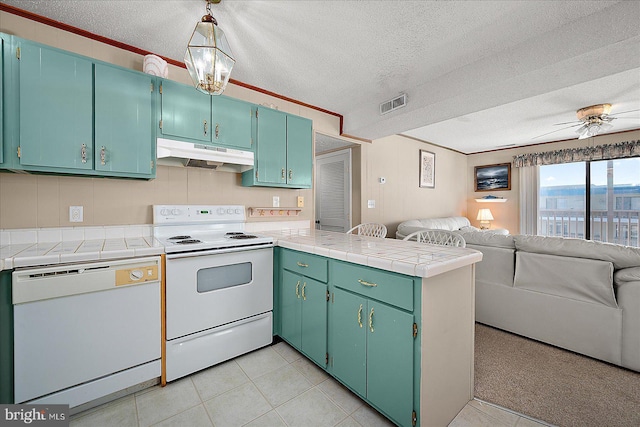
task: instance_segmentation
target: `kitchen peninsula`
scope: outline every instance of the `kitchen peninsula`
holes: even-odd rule
[[[474,377],[474,264],[482,259],[482,254],[471,249],[451,247],[314,230],[295,230],[270,233],[277,241],[274,275],[274,333],[280,336],[356,393],[398,425],[446,426],[473,397]]]
[[[473,397],[474,295],[474,264],[482,259],[482,253],[470,249],[431,245],[391,239],[383,239],[306,229],[290,229],[279,231],[259,231],[264,223],[247,223],[247,231],[272,236],[276,244],[274,258],[274,332],[360,396],[398,425],[446,426]],[[4,231],[1,252],[3,274],[19,267],[144,256],[165,253],[162,245],[153,237],[149,226],[120,227],[22,230]]]

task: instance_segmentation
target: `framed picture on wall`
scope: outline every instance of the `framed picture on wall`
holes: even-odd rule
[[[419,184],[420,187],[429,188],[435,188],[435,153],[430,152],[422,150],[420,150],[420,161]]]
[[[505,163],[501,164],[497,164],[484,166],[475,166],[475,192],[488,191],[505,191],[511,189],[511,163]]]

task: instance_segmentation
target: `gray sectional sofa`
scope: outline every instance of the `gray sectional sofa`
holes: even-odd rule
[[[459,232],[465,239],[467,247],[481,251],[484,259],[476,265],[476,321],[560,347],[633,370],[640,371],[640,249],[598,242],[565,238],[517,235],[504,235],[468,230]]]
[[[411,233],[425,229],[433,229],[453,231],[481,231],[478,228],[471,226],[470,221],[465,217],[454,216],[450,217],[432,218],[406,220],[398,225],[396,233],[396,239],[401,240]],[[505,229],[493,229],[489,230],[483,230],[483,232],[488,232],[496,234],[507,234],[510,232]]]

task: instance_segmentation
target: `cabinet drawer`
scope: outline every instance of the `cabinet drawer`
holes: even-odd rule
[[[380,270],[369,267],[360,266],[339,261],[332,261],[332,282],[337,287],[357,293],[369,298],[378,300],[401,308],[409,311],[413,311],[413,278],[390,272]]]
[[[314,255],[286,249],[282,251],[282,267],[285,269],[320,281],[326,283],[328,275],[328,264],[327,259]]]

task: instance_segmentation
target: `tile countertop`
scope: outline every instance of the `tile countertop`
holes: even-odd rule
[[[75,262],[83,262],[157,255],[164,253],[164,246],[152,237],[149,226],[125,226],[123,227],[91,227],[9,230],[0,232],[0,270],[16,268]]]
[[[432,245],[392,239],[383,239],[310,229],[286,229],[259,232],[259,234],[271,236],[278,246],[413,276],[430,277],[481,261],[482,253],[471,249]],[[164,246],[144,230],[133,228],[104,227],[95,230],[87,228],[81,232],[77,229],[44,229],[33,231],[15,231],[10,239],[5,235],[0,247],[0,270],[63,263],[97,261],[111,259],[158,255],[164,253]],[[38,233],[32,236],[28,233]]]
[[[261,233],[274,237],[277,241],[277,246],[310,253],[408,275],[427,278],[478,262],[482,260],[482,253],[472,249],[435,245],[391,239],[384,239],[333,232],[306,229],[304,230],[286,230]]]

